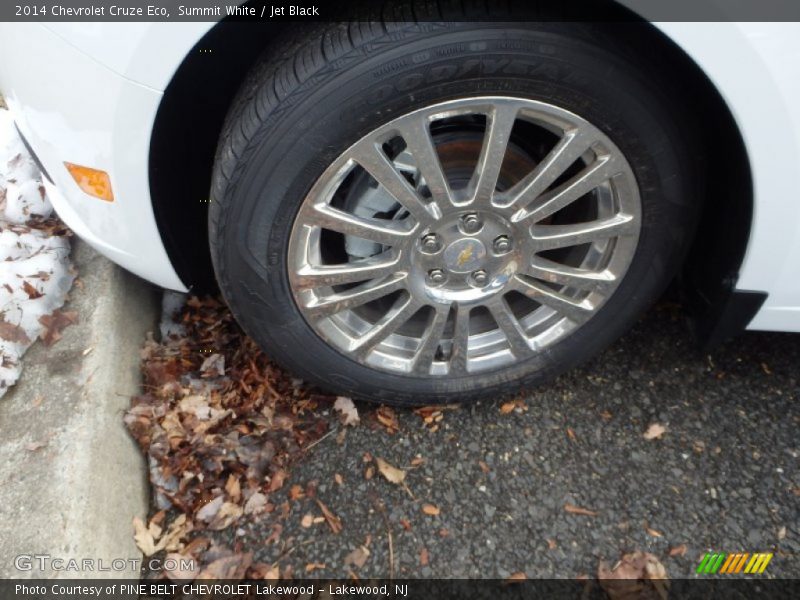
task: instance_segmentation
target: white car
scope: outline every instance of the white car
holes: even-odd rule
[[[240,324],[270,356],[302,378],[343,394],[398,404],[446,402],[506,394],[540,382],[598,353],[627,330],[677,276],[702,341],[712,343],[746,328],[800,332],[800,101],[800,26],[793,23],[648,23],[469,22],[451,13],[445,22],[363,22],[296,25],[235,23],[21,23],[0,25],[0,85],[20,131],[42,165],[50,197],[63,221],[95,248],[130,271],[165,288],[184,290],[217,284]]]

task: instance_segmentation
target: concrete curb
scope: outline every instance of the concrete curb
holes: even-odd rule
[[[4,533],[0,550],[0,578],[105,577],[138,577],[138,569],[129,561],[143,558],[132,540],[132,517],[146,515],[149,494],[144,459],[124,427],[123,416],[132,395],[140,392],[139,353],[146,332],[154,330],[159,310],[159,295],[153,287],[109,262],[74,237],[72,259],[79,271],[82,287],[73,287],[66,310],[78,311],[80,322],[64,330],[62,339],[48,349],[38,341],[25,356],[22,378],[0,401],[0,529]],[[44,564],[38,559],[16,559],[20,556],[45,555],[65,560],[60,569],[69,568],[66,559],[77,559],[82,570],[58,570],[58,564]],[[111,569],[114,560],[126,562],[124,570]],[[93,570],[83,570],[83,559],[93,560]]]

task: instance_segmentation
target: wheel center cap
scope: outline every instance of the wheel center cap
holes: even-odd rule
[[[474,271],[482,266],[487,253],[484,245],[479,239],[466,237],[457,240],[448,245],[444,252],[444,259],[446,267],[449,271],[457,273],[468,273]]]

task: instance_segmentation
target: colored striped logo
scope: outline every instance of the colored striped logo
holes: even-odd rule
[[[732,554],[720,553],[706,553],[697,568],[695,573],[702,574],[736,574],[740,573],[747,574],[762,574],[766,569],[773,556],[773,553],[736,553]]]

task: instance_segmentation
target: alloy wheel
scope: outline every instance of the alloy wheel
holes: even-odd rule
[[[635,254],[641,223],[639,191],[632,170],[621,151],[601,130],[575,114],[551,104],[515,97],[478,97],[441,103],[408,113],[372,131],[341,154],[313,185],[295,218],[288,251],[289,283],[300,312],[318,335],[349,358],[373,368],[417,377],[462,376],[502,367],[527,359],[562,339],[591,319],[619,285]]]

